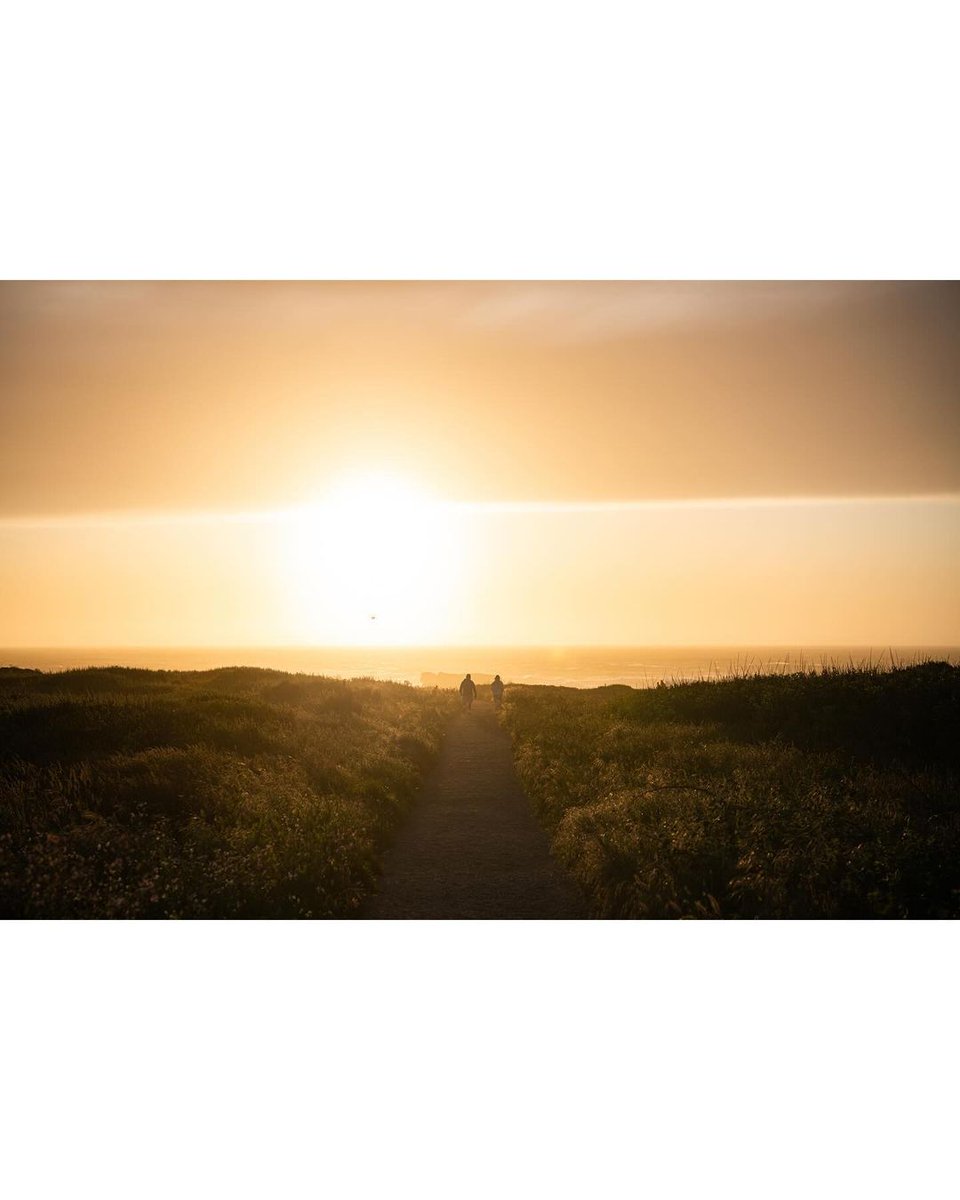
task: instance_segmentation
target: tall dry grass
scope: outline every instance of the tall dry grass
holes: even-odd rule
[[[618,687],[587,691],[532,687],[511,689],[504,719],[513,736],[518,769],[559,855],[584,888],[598,917],[890,918],[960,917],[960,667],[930,663],[885,672],[878,667],[672,685],[641,691]]]
[[[209,917],[340,917],[354,914],[376,875],[377,860],[438,750],[442,727],[452,702],[447,694],[364,680],[347,682],[247,668],[202,672],[159,672],[114,668],[46,674],[0,670],[0,914],[7,917],[186,918]]]

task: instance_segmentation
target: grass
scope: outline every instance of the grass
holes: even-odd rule
[[[553,841],[554,851],[585,888],[595,914],[602,917],[879,918],[942,918],[960,915],[960,668],[933,662],[884,671],[878,667],[679,684],[638,691],[618,686],[590,691],[542,687],[510,688],[503,720],[513,735],[518,770]]]
[[[367,680],[343,681],[248,668],[181,673],[112,668],[50,673],[0,669],[0,916],[28,918],[342,917],[355,913],[375,877],[378,859],[437,753],[443,726],[455,703],[450,694]]]

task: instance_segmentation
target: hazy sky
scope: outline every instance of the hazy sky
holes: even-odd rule
[[[960,287],[946,283],[550,283],[274,284],[8,283],[0,286],[0,644],[406,641],[571,642],[960,642]]]

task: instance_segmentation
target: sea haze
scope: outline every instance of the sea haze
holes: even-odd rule
[[[617,683],[640,688],[654,686],[660,681],[682,681],[759,672],[788,672],[832,666],[906,665],[927,659],[960,663],[960,647],[954,646],[835,646],[525,647],[327,647],[305,646],[257,647],[72,647],[0,649],[0,665],[55,671],[84,667],[120,666],[172,670],[202,670],[241,665],[347,678],[363,676],[415,684],[434,683],[437,675],[461,677],[467,671],[480,678],[498,673],[508,682],[558,685],[587,688]]]

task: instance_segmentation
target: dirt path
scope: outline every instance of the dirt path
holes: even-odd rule
[[[548,853],[548,839],[536,820],[514,770],[509,738],[499,727],[490,702],[476,702],[471,713],[457,715],[448,729],[439,760],[398,840],[386,857],[378,893],[367,902],[362,915],[369,919],[583,919],[587,913],[577,888]]]

